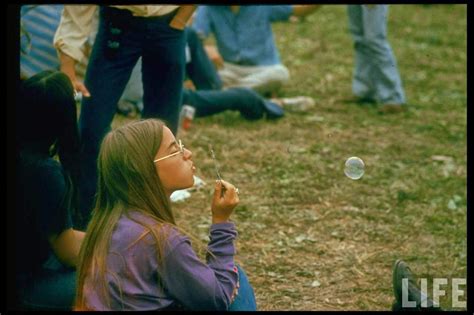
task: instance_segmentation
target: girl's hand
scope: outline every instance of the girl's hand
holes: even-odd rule
[[[221,181],[217,180],[216,183],[211,207],[212,215],[212,223],[214,224],[228,221],[229,218],[232,213],[234,208],[238,205],[239,201],[239,197],[235,187],[231,184],[223,180]]]

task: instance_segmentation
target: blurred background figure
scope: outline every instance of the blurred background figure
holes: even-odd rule
[[[59,70],[60,65],[56,50],[53,45],[54,35],[59,24],[64,5],[47,5],[25,5],[21,7],[21,36],[20,73],[22,78],[28,78],[42,71],[51,70]],[[125,90],[118,103],[118,109],[121,113],[133,115],[132,110],[134,110],[129,103],[143,110],[141,77],[140,68],[141,61],[140,59],[137,66],[134,70]],[[84,49],[85,53],[85,58],[80,62],[76,64],[76,74],[79,80],[84,79],[90,52],[97,33],[98,15],[97,11],[92,21],[91,32]]]
[[[28,78],[40,72],[48,70],[59,70],[59,61],[56,50],[53,45],[53,41],[54,35],[59,24],[64,5],[22,5],[20,13],[21,17],[20,22],[21,33],[20,68],[20,74],[22,78]],[[87,66],[87,59],[76,65],[76,71],[79,78],[84,78],[85,71]],[[85,51],[89,53],[93,37],[86,42]],[[92,27],[97,28],[97,21],[95,20]]]
[[[263,118],[274,119],[283,117],[284,113],[282,106],[270,100],[265,99],[256,92],[249,88],[245,87],[238,87],[222,90],[222,82],[213,63],[209,58],[203,46],[194,29],[187,27],[185,28],[186,38],[186,67],[185,78],[188,79],[184,82],[183,91],[182,105],[187,105],[195,108],[196,117],[203,117],[212,115],[226,111],[238,111],[246,120],[255,120]],[[141,64],[139,60],[133,71],[129,82],[130,92],[125,91],[122,101],[118,105],[120,113],[129,117],[134,117],[139,114],[141,114],[143,93],[141,75]],[[186,108],[182,107],[182,111]]]
[[[288,21],[291,15],[304,16],[317,10],[320,5],[287,5],[267,6],[248,5],[244,6],[199,6],[193,22],[193,27],[197,32],[202,40],[206,38],[212,33],[215,37],[218,51],[211,51],[211,59],[220,66],[219,73],[225,87],[249,87],[266,97],[273,96],[290,77],[289,71],[281,62],[272,31],[271,23],[279,21]]]
[[[85,233],[75,229],[78,216],[78,182],[80,162],[80,144],[76,118],[77,114],[72,85],[68,77],[63,73],[56,71],[43,71],[22,82],[18,97],[16,130],[16,188],[15,233],[12,237],[15,248],[15,290],[17,306],[22,309],[35,310],[71,310],[75,294],[75,269],[81,244]]]
[[[405,96],[397,66],[396,60],[389,43],[387,39],[387,23],[388,5],[348,5],[347,10],[349,21],[349,29],[354,41],[355,57],[355,63],[352,86],[352,90],[356,97],[355,102],[376,102],[382,104],[380,111],[385,113],[402,111],[405,107]]]

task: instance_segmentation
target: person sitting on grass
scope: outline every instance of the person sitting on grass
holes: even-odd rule
[[[183,86],[183,95],[181,105],[188,105],[195,108],[196,112],[196,117],[204,117],[227,111],[238,111],[242,117],[248,120],[257,120],[265,117],[268,119],[276,119],[284,116],[284,110],[280,104],[264,98],[250,88],[242,87],[230,88],[222,91],[222,84],[215,67],[209,58],[195,31],[189,27],[185,27],[187,55],[186,74],[188,79]],[[135,118],[141,111],[144,107],[137,105],[143,103],[143,92],[141,76],[141,62],[138,62],[127,85],[134,89],[126,89],[128,102],[119,103],[119,112],[131,118]]]
[[[211,33],[215,36],[218,51],[211,55],[211,59],[223,67],[218,71],[224,87],[249,87],[266,97],[274,97],[281,86],[289,80],[289,70],[281,63],[270,23],[280,21],[287,21],[292,16],[303,17],[319,9],[321,5],[277,5],[209,6],[198,6],[193,22],[193,27],[197,32],[202,40],[206,39]]]
[[[19,101],[17,105],[16,198],[14,247],[15,245],[15,290],[17,306],[21,309],[34,310],[72,310],[75,293],[75,269],[84,232],[75,230],[73,222],[77,208],[77,180],[79,172],[80,148],[76,109],[73,86],[66,75],[57,71],[43,71],[22,82],[18,93]],[[55,159],[56,153],[60,161]]]
[[[98,160],[98,193],[92,218],[87,229],[80,256],[76,302],[75,309],[80,310],[165,310],[176,309],[199,310],[256,310],[254,293],[243,270],[234,262],[235,248],[234,243],[237,233],[235,224],[228,219],[239,202],[238,189],[227,181],[217,181],[211,205],[212,224],[210,228],[210,239],[207,249],[207,263],[202,262],[197,256],[186,233],[176,225],[170,202],[170,195],[175,191],[193,186],[195,168],[192,158],[192,152],[185,148],[162,121],[154,118],[129,123],[108,133],[102,142]]]

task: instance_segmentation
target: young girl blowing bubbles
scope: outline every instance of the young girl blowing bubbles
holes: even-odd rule
[[[195,168],[192,158],[192,153],[176,140],[169,128],[158,119],[148,119],[125,125],[108,133],[102,143],[98,161],[98,190],[96,202],[80,254],[75,308],[79,310],[159,310],[168,309],[209,310],[256,310],[254,293],[243,270],[234,263],[235,250],[234,243],[237,233],[234,223],[228,220],[239,201],[238,192],[233,185],[225,181],[217,181],[211,205],[212,221],[207,252],[207,263],[202,262],[191,247],[190,239],[176,225],[170,202],[170,195],[175,191],[193,186]]]

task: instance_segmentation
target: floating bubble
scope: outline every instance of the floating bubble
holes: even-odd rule
[[[363,175],[365,166],[364,163],[361,158],[355,157],[351,157],[347,159],[345,163],[345,167],[344,171],[345,175],[351,179],[356,180],[360,179]]]

